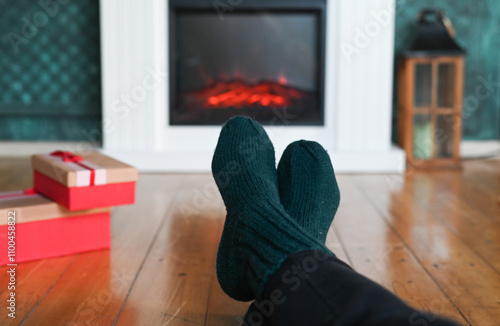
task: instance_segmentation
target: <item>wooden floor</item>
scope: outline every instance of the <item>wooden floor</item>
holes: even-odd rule
[[[17,268],[16,321],[8,320],[6,306],[8,276],[5,266],[0,269],[0,325],[238,325],[249,304],[232,301],[221,290],[216,279],[214,264],[218,242],[224,222],[224,207],[210,175],[142,174],[137,185],[137,204],[114,208],[112,215],[112,249],[20,264]],[[454,318],[465,325],[500,325],[500,161],[467,161],[463,170],[431,173],[413,172],[404,178],[399,175],[338,175],[342,196],[341,205],[326,243],[336,254],[361,273],[380,283],[416,307]],[[0,162],[0,192],[30,187],[32,180],[28,160],[2,158]]]

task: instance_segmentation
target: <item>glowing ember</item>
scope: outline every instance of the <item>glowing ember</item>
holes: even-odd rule
[[[189,94],[190,97],[193,96],[200,102],[204,108],[230,108],[259,107],[269,107],[278,108],[290,106],[293,102],[301,99],[305,96],[302,92],[288,86],[286,86],[286,77],[279,78],[278,83],[271,81],[267,81],[254,84],[248,84],[242,80],[222,81],[214,83],[199,91]]]

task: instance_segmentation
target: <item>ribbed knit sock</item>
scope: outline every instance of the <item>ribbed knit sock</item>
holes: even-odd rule
[[[243,117],[236,117],[229,120],[222,129],[212,162],[212,172],[226,207],[227,215],[217,255],[216,267],[218,280],[225,293],[237,300],[246,301],[261,297],[269,278],[279,267],[289,254],[305,250],[318,250],[331,253],[322,242],[307,232],[293,219],[287,214],[280,201],[278,189],[274,150],[272,144],[263,128],[253,120]]]
[[[327,234],[340,202],[340,193],[329,155],[321,145],[312,141],[301,140],[291,143],[285,150],[278,165],[278,182],[281,202],[288,214],[300,225],[323,243],[325,243]]]
[[[281,158],[277,169],[280,198],[285,210],[297,223],[323,243],[325,243],[327,234],[339,205],[340,199],[340,193],[329,155],[321,145],[313,141],[299,140],[288,145]],[[256,313],[258,313],[257,302],[254,302],[249,308],[244,318],[246,320]]]

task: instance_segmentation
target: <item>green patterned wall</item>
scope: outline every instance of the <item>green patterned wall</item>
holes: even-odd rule
[[[463,138],[470,140],[500,140],[500,4],[500,0],[481,0],[469,1],[447,0],[397,0],[395,56],[397,56],[407,43],[411,36],[415,26],[415,18],[419,11],[426,8],[435,9],[442,9],[451,20],[455,28],[459,44],[467,50],[464,95],[464,113]],[[481,94],[488,88],[488,96],[476,96],[476,89],[481,85],[487,85],[481,89]]]
[[[0,140],[74,140],[100,141],[101,107],[99,0],[0,0]]]

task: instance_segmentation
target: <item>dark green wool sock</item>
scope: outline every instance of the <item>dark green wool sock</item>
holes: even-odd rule
[[[325,244],[327,234],[340,202],[340,194],[334,172],[329,155],[321,145],[312,141],[301,140],[292,143],[286,148],[278,165],[278,176],[279,190],[281,202],[288,214],[310,233]]]
[[[218,280],[223,290],[231,297],[237,300],[246,301],[260,297],[270,276],[276,271],[289,254],[305,250],[318,250],[330,253],[323,243],[307,232],[293,219],[288,215],[280,202],[273,146],[263,128],[253,120],[243,117],[236,117],[229,120],[222,129],[212,162],[212,172],[227,209],[227,215],[217,255],[216,267]]]
[[[320,144],[310,141],[300,140],[290,144],[285,150],[278,165],[278,182],[281,202],[288,214],[301,226],[320,241],[325,244],[327,234],[336,212],[340,201],[340,193],[329,155]],[[254,315],[263,317],[258,308],[255,301],[249,308],[244,318],[245,322]]]

